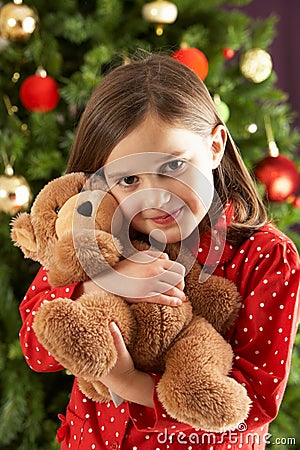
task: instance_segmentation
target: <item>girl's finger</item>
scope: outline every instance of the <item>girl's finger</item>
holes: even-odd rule
[[[110,330],[114,341],[115,347],[119,356],[125,353],[126,352],[127,354],[127,349],[124,342],[122,335],[118,327],[115,322],[110,322],[109,325]]]

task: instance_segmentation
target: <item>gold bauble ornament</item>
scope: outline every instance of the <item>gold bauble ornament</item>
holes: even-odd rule
[[[162,0],[157,0],[152,2],[145,4],[142,9],[142,15],[144,19],[148,22],[156,24],[155,28],[157,36],[161,36],[163,33],[163,25],[168,24],[174,23],[177,17],[178,13],[177,6],[173,3],[168,1]]]
[[[10,171],[11,168],[6,168],[6,173],[0,176],[0,211],[4,212],[7,214],[14,215],[19,211],[28,209],[32,196],[30,188],[25,178],[21,176],[13,175],[13,170]]]
[[[255,83],[260,83],[266,80],[270,75],[272,71],[273,64],[272,59],[269,53],[259,48],[255,48],[250,50],[249,50],[241,57],[240,62],[240,69],[244,77]]]
[[[26,5],[13,3],[11,2],[3,6],[0,11],[0,33],[3,38],[13,41],[18,40],[25,40],[31,36],[37,26],[38,20],[38,16],[36,12],[31,8]]]

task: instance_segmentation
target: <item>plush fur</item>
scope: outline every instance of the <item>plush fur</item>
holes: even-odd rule
[[[180,307],[171,307],[148,303],[129,304],[122,298],[107,292],[83,295],[75,301],[63,298],[43,303],[35,315],[33,328],[41,344],[65,367],[78,377],[80,389],[91,399],[102,402],[111,399],[108,390],[99,380],[103,374],[107,374],[116,363],[117,355],[108,326],[110,321],[115,321],[120,329],[137,368],[147,371],[163,372],[157,387],[158,396],[168,413],[176,419],[207,431],[222,431],[233,429],[248,416],[250,401],[243,386],[229,376],[233,355],[231,347],[222,336],[234,322],[240,307],[240,300],[235,284],[221,277],[211,276],[203,283],[199,283],[201,268],[196,261],[185,278],[187,301]],[[121,256],[121,243],[110,232],[112,217],[118,206],[111,195],[98,190],[81,192],[87,180],[83,173],[72,173],[54,180],[44,187],[35,200],[30,213],[21,213],[12,222],[11,236],[16,246],[20,247],[26,257],[38,261],[48,269],[48,280],[52,287],[86,280],[119,261]],[[191,267],[189,252],[179,252],[179,244],[169,244],[166,249],[171,259],[176,259],[187,267]],[[146,243],[135,241],[134,246],[139,250],[147,249]]]

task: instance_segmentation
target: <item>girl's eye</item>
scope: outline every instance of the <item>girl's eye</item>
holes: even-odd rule
[[[120,179],[118,184],[120,184],[122,186],[127,187],[132,185],[138,181],[138,177],[136,176],[129,176],[125,177],[122,177],[124,178]]]
[[[185,164],[186,163],[182,160],[173,160],[163,165],[161,172],[163,173],[167,173],[175,171],[183,168]]]
[[[56,214],[58,214],[60,210],[60,207],[58,206],[56,206],[54,211],[55,211]]]

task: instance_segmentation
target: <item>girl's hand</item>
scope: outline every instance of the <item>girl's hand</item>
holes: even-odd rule
[[[183,291],[185,270],[184,266],[177,262],[169,260],[168,254],[152,251],[143,251],[135,254],[129,259],[124,260],[118,263],[114,268],[122,277],[120,288],[123,292],[121,295],[130,303],[146,302],[162,304],[163,305],[176,306],[181,305],[185,299],[185,295]]]
[[[169,260],[168,255],[164,253],[151,251],[144,251],[137,253],[128,259],[119,262],[112,269],[100,274],[92,280],[87,281],[78,285],[74,294],[74,300],[85,293],[108,291],[124,298],[130,303],[146,302],[172,306],[179,306],[185,301],[184,286],[185,267],[179,263]]]
[[[111,321],[110,326],[110,330],[113,337],[115,346],[118,354],[118,358],[117,362],[110,372],[99,380],[100,381],[116,394],[126,400],[131,401],[146,406],[153,407],[153,399],[152,401],[154,385],[152,377],[146,373],[137,370],[134,366],[132,358],[125,345],[123,338],[119,329],[115,323]]]

